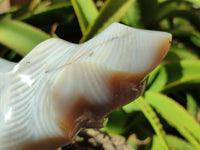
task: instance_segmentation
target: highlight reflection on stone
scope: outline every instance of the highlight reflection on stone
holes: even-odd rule
[[[21,61],[17,64],[0,59],[0,150],[54,150],[69,143],[73,138],[81,129],[91,127],[100,127],[105,116],[112,111],[132,101],[142,94],[146,85],[145,77],[163,60],[170,46],[172,38],[170,34],[164,32],[135,29],[118,23],[114,23],[101,33],[92,39],[82,44],[73,44],[57,38],[53,38],[45,41],[37,46]]]

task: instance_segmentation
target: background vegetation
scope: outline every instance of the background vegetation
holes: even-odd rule
[[[199,102],[200,98],[200,62],[199,58],[200,54],[200,0],[105,0],[33,0],[25,1],[14,0],[9,4],[5,4],[7,0],[0,0],[0,57],[17,62],[31,50],[36,45],[42,41],[51,37],[58,37],[75,43],[84,42],[100,32],[113,22],[120,22],[133,27],[166,31],[173,34],[173,40],[171,48],[163,63],[150,74],[148,84],[145,93],[137,100],[110,114],[108,118],[107,123],[102,130],[122,136],[136,149],[167,150],[189,150],[200,149],[200,128],[199,124],[200,120]]]

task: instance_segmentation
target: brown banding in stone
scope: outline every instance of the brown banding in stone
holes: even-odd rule
[[[109,86],[111,93],[110,100],[114,108],[113,109],[119,108],[120,107],[134,100],[139,96],[142,94],[146,85],[146,80],[143,82],[141,82],[145,76],[147,74],[136,74],[125,72],[113,72],[111,76],[109,82]]]
[[[107,101],[108,102],[97,103],[91,104],[85,97],[81,96],[80,96],[76,99],[72,100],[75,101],[68,112],[62,116],[59,120],[61,129],[63,130],[66,136],[66,139],[73,139],[74,136],[83,128],[97,128],[101,127],[104,117],[109,113],[115,109],[120,107],[128,103],[138,97],[143,91],[146,84],[146,82],[140,83],[140,82],[144,77],[144,75],[137,75],[125,72],[112,72],[112,73],[108,78],[108,87],[111,93]],[[96,101],[95,99],[94,102]]]
[[[129,103],[141,95],[144,90],[147,81],[141,82],[145,77],[146,75],[156,68],[166,55],[170,47],[171,42],[171,38],[169,38],[164,40],[160,47],[160,49],[157,54],[155,58],[156,58],[149,69],[142,73],[138,74],[131,73],[125,72],[121,72],[117,71],[112,73],[109,80],[109,87],[112,94],[111,95],[110,100],[112,103],[113,109],[115,109]]]
[[[107,103],[97,104],[92,104],[82,96],[81,96],[75,100],[75,102],[72,106],[68,113],[63,115],[59,120],[61,129],[63,130],[65,134],[65,138],[60,137],[58,138],[46,139],[39,142],[34,142],[36,143],[29,144],[21,149],[22,150],[55,150],[60,147],[65,145],[68,143],[70,143],[74,136],[83,128],[97,128],[101,127],[104,118],[107,114],[113,110],[122,106],[123,105],[128,103],[138,97],[143,91],[146,84],[146,81],[145,83],[141,83],[139,82],[143,79],[144,75],[137,75],[125,72],[113,72],[109,79],[109,86],[111,93],[112,93],[107,101]]]
[[[169,38],[164,41],[163,42],[160,47],[158,52],[155,58],[156,58],[153,63],[152,67],[147,70],[146,73],[147,74],[157,67],[164,58],[166,55],[170,47],[172,40],[173,39]]]
[[[99,104],[92,104],[83,97],[82,96],[75,100],[75,102],[68,113],[66,114],[61,118],[60,119],[60,125],[61,129],[65,132],[65,134],[67,137],[67,139],[71,139],[76,135],[79,130],[84,128],[88,128],[92,127],[93,128],[97,128],[101,127],[101,125],[106,114],[104,113],[109,109],[107,106]]]
[[[147,80],[142,81],[148,73],[152,71],[162,60],[165,56],[169,48],[171,39],[170,38],[168,42],[165,41],[162,45],[160,49],[152,66],[148,70],[143,73],[139,74],[129,73],[130,72],[111,71],[110,75],[108,77],[108,87],[111,94],[110,95],[107,101],[101,104],[98,103],[94,104],[89,103],[89,101],[82,96],[78,96],[78,98],[70,101],[74,101],[73,105],[69,108],[71,109],[59,119],[61,129],[63,130],[66,136],[66,139],[68,139],[68,143],[80,130],[80,129],[85,128],[94,127],[92,128],[100,127],[105,116],[109,113],[115,109],[127,104],[135,99],[140,96],[143,92],[145,88],[147,81]]]
[[[113,110],[122,106],[123,105],[128,103],[138,97],[143,91],[146,84],[146,82],[140,83],[144,76],[142,75],[136,75],[125,72],[115,72],[117,73],[112,73],[108,81],[109,81],[109,85],[108,87],[111,93],[110,97],[108,98],[107,102],[92,104],[82,96],[81,96],[75,100],[75,102],[67,113],[61,118],[60,119],[60,126],[63,130],[67,136],[67,140],[73,138],[80,129],[81,128],[87,128],[91,127],[95,128],[100,127],[104,118],[107,114]],[[94,102],[96,101],[95,99]]]

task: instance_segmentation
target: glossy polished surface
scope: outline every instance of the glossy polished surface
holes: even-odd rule
[[[0,59],[0,150],[54,150],[69,143],[81,129],[89,127],[100,127],[105,116],[112,111],[132,101],[142,94],[146,85],[146,80],[143,80],[162,60],[166,55],[171,43],[172,38],[169,33],[136,29],[116,23],[114,23],[101,33],[92,39],[82,44],[73,44],[57,38],[53,38],[45,41],[37,46],[21,61],[17,64]]]

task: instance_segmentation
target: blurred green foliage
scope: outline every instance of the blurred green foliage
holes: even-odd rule
[[[0,56],[9,60],[18,61],[30,51],[35,46],[42,41],[51,37],[58,37],[76,43],[86,41],[100,32],[113,22],[120,22],[133,27],[165,31],[169,32],[173,34],[173,40],[171,48],[166,58],[149,76],[149,81],[145,93],[137,100],[111,113],[108,118],[108,122],[102,130],[111,133],[123,136],[135,149],[168,150],[189,150],[200,149],[200,128],[199,124],[200,120],[199,102],[200,98],[200,62],[199,58],[200,54],[200,0],[99,0],[31,0],[24,4],[11,5],[10,10],[0,14]],[[0,0],[0,4],[4,1]]]

